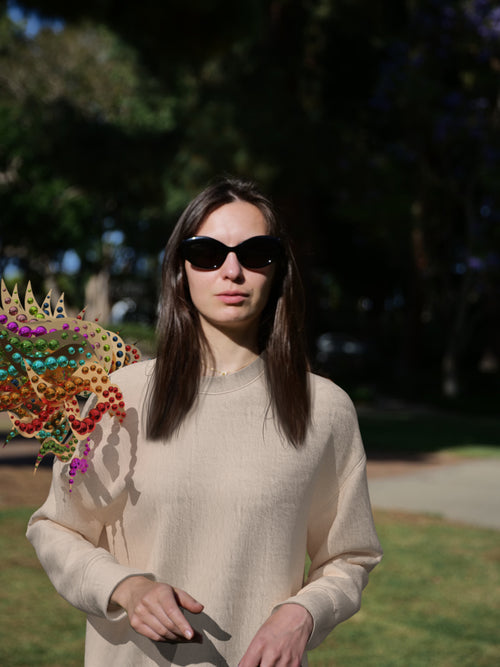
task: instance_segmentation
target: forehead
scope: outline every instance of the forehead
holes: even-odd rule
[[[226,243],[234,244],[244,239],[254,236],[268,234],[268,225],[260,209],[254,205],[243,201],[234,201],[218,208],[208,215],[197,230],[197,235],[211,236]]]

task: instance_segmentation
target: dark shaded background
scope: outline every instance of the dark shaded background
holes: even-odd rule
[[[498,99],[500,64],[500,9],[487,0],[452,1],[284,0],[166,2],[26,0],[21,5],[0,1],[0,270],[10,287],[31,281],[41,299],[49,288],[65,291],[68,307],[90,306],[88,312],[124,330],[133,322],[139,343],[154,322],[160,252],[184,204],[216,175],[230,173],[256,179],[273,198],[290,229],[307,291],[310,353],[315,367],[346,387],[359,402],[389,395],[479,412],[497,412],[499,393],[500,265],[498,180],[500,156]],[[121,316],[109,308],[121,301],[128,310]]]

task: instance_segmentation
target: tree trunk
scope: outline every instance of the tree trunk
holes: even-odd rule
[[[451,325],[448,340],[442,361],[442,394],[448,398],[455,398],[461,393],[460,366],[460,356],[465,347],[468,335],[467,328],[468,307],[470,295],[473,285],[473,276],[472,271],[468,266],[463,277],[461,286],[456,298],[455,314]],[[472,231],[475,223],[474,202],[473,194],[474,186],[471,182],[464,195],[464,209],[466,221],[465,247],[467,260],[471,248],[473,235]]]
[[[90,320],[96,319],[103,324],[110,322],[110,294],[109,283],[110,277],[107,269],[102,269],[99,273],[92,275],[88,281],[85,288],[85,319]]]

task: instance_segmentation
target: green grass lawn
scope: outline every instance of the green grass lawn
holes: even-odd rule
[[[451,524],[436,518],[383,512],[376,512],[377,529],[385,552],[384,560],[373,573],[364,597],[362,610],[354,617],[337,628],[318,649],[310,654],[311,667],[467,667],[496,666],[500,664],[500,636],[498,627],[500,606],[500,532]]]
[[[27,520],[32,512],[28,508],[5,510],[0,511],[0,551],[2,562],[0,569],[0,664],[4,667],[35,667],[43,665],[47,667],[81,667],[83,663],[83,641],[85,616],[73,608],[55,592],[38,562],[31,546],[25,538]]]
[[[365,594],[362,610],[352,619],[338,627],[321,646],[310,654],[310,667],[459,667],[497,666],[500,662],[500,637],[498,629],[500,602],[500,532],[454,525],[435,518],[379,512],[376,516],[377,528],[386,554],[382,563],[374,572]],[[55,593],[38,563],[30,545],[24,538],[25,526],[31,511],[26,508],[0,511],[0,550],[2,561],[0,572],[0,664],[4,667],[74,667],[83,665],[84,615],[72,608]]]

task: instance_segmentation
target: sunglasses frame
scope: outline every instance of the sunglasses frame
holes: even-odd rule
[[[182,258],[190,262],[196,268],[204,270],[217,270],[223,265],[227,258],[227,255],[231,252],[235,253],[240,264],[245,268],[251,270],[255,270],[263,268],[277,262],[284,257],[284,247],[280,238],[268,235],[258,235],[249,238],[235,246],[231,247],[212,237],[206,236],[194,236],[183,240],[180,245],[180,253]],[[268,260],[263,264],[256,266],[250,266],[241,259],[240,255],[245,249],[241,247],[257,239],[265,239],[271,241],[270,245],[274,246],[275,252],[271,252]],[[189,257],[189,247],[200,241],[206,241],[210,242],[214,248],[214,252],[224,253],[221,261],[215,260],[208,266],[201,266],[194,262]]]

